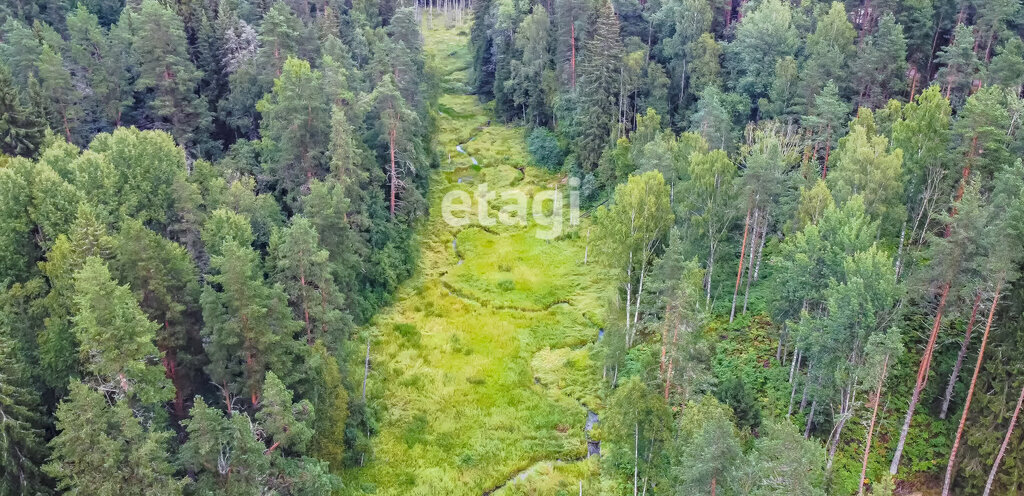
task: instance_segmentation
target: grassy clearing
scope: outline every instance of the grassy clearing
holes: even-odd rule
[[[422,251],[417,274],[400,289],[395,305],[378,316],[368,329],[373,337],[368,398],[381,413],[379,431],[373,441],[373,455],[364,466],[344,474],[347,494],[477,494],[500,487],[499,494],[553,494],[566,487],[578,489],[579,482],[596,485],[597,460],[570,462],[586,456],[584,429],[587,408],[600,410],[599,368],[591,354],[611,286],[598,267],[582,265],[584,241],[572,232],[548,242],[535,236],[542,227],[529,219],[516,226],[450,226],[443,221],[439,206],[444,195],[455,188],[472,194],[482,182],[498,192],[517,190],[529,195],[565,181],[530,165],[523,141],[523,129],[491,122],[491,113],[472,96],[463,94],[469,25],[456,28],[426,30],[426,46],[436,70],[443,75],[446,94],[439,100],[437,144],[445,159],[442,170],[435,174],[430,195],[431,215],[420,231]],[[504,204],[493,201],[489,209],[495,215]],[[567,207],[562,226],[569,228]]]

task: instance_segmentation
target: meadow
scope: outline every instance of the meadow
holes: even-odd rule
[[[605,308],[613,294],[609,278],[596,263],[584,264],[586,217],[577,228],[563,222],[567,231],[552,241],[537,238],[538,225],[529,218],[521,225],[482,226],[475,222],[456,228],[445,223],[439,210],[443,196],[454,188],[472,194],[481,183],[498,192],[517,190],[532,198],[537,191],[565,187],[566,178],[533,166],[525,150],[523,128],[497,124],[491,109],[466,92],[466,69],[469,65],[468,25],[449,28],[424,26],[425,44],[432,70],[441,77],[443,93],[438,104],[436,148],[442,155],[442,169],[432,176],[429,198],[431,213],[418,232],[421,250],[417,272],[399,291],[392,307],[380,313],[365,330],[371,337],[367,400],[378,413],[379,428],[372,441],[372,454],[363,465],[344,474],[347,494],[551,494],[558,491],[596,486],[598,463],[587,455],[585,427],[588,410],[601,412],[601,361],[595,350]],[[499,201],[488,205],[493,213],[502,207]],[[362,371],[362,360],[351,369]]]

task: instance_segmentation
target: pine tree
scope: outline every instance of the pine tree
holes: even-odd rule
[[[41,85],[41,89],[48,97],[50,120],[50,127],[60,131],[67,141],[74,142],[79,133],[80,120],[84,117],[80,106],[82,96],[73,85],[70,72],[64,67],[64,62],[61,56],[52,49],[49,45],[45,45],[37,63],[37,68]]]
[[[285,63],[280,77],[274,81],[274,89],[257,103],[257,110],[264,116],[260,125],[268,171],[276,180],[278,191],[294,205],[299,197],[309,192],[311,180],[324,177],[327,171],[326,153],[330,130],[330,109],[323,84],[323,74],[319,71],[311,70],[308,62],[289,57]]]
[[[988,86],[971,95],[958,113],[958,118],[953,126],[953,136],[956,141],[956,153],[963,158],[963,170],[957,197],[962,193],[962,188],[972,173],[980,174],[981,179],[987,182],[1000,170],[1011,165],[1015,159],[1011,151],[1010,142],[1011,117],[1007,109],[1005,92],[997,87]]]
[[[330,269],[328,251],[321,248],[318,235],[309,220],[296,215],[288,228],[276,232],[271,240],[269,260],[272,279],[283,287],[296,314],[296,318],[304,322],[307,343],[311,345],[318,340],[324,340],[333,349],[337,349],[347,337],[349,322],[342,310],[342,295],[335,285]]]
[[[45,125],[36,115],[40,115],[24,106],[18,90],[15,86],[10,71],[5,65],[0,64],[0,152],[8,155],[30,157],[34,156],[43,140]]]
[[[911,426],[913,417],[929,374],[942,321],[950,301],[956,301],[959,292],[958,288],[976,277],[978,265],[983,254],[981,245],[974,241],[984,239],[983,231],[988,227],[982,207],[979,184],[975,181],[965,185],[963,194],[954,211],[939,217],[946,228],[941,230],[939,235],[932,235],[925,257],[930,261],[927,270],[919,272],[917,283],[931,291],[933,298],[937,297],[935,313],[929,337],[919,363],[915,385],[911,392],[901,432],[890,467],[890,474],[896,475]]]
[[[837,85],[830,81],[824,87],[814,98],[808,115],[803,116],[802,123],[810,132],[813,146],[813,156],[816,162],[819,152],[823,155],[821,178],[826,179],[829,164],[830,152],[841,135],[850,110],[849,105],[840,97]]]
[[[128,284],[137,297],[140,306],[150,319],[158,324],[154,341],[162,356],[161,360],[167,377],[175,387],[174,408],[179,419],[185,416],[184,400],[192,395],[197,372],[195,362],[200,359],[199,332],[198,276],[195,265],[184,247],[166,239],[135,221],[126,221],[115,239],[111,266],[120,280]]]
[[[191,149],[201,144],[209,138],[203,135],[209,120],[205,102],[195,93],[202,74],[194,66],[188,53],[188,46],[182,21],[173,11],[154,0],[143,0],[135,21],[136,36],[133,42],[133,50],[139,57],[138,78],[134,85],[137,92],[152,93],[152,99],[147,102],[146,110],[155,127],[166,130],[172,135],[179,146]]]
[[[267,285],[264,281],[258,254],[249,247],[227,238],[221,238],[220,254],[211,255],[212,274],[208,278],[201,299],[203,311],[205,349],[210,361],[206,369],[214,383],[222,389],[228,409],[232,411],[232,395],[247,394],[253,405],[258,405],[265,372],[272,369],[291,383],[296,380],[293,359],[303,351],[295,336],[303,324],[292,319],[292,313],[287,305],[287,296],[280,287]],[[212,242],[218,241],[205,235]]]
[[[980,64],[974,49],[975,40],[971,28],[962,24],[955,29],[951,43],[942,49],[937,57],[937,61],[944,65],[936,73],[935,82],[943,87],[943,95],[952,102],[954,107],[959,107],[970,93],[974,85],[974,80]]]
[[[384,157],[388,187],[388,200],[390,217],[394,219],[400,203],[416,203],[416,190],[405,183],[407,175],[416,171],[416,130],[419,124],[419,118],[408,107],[406,102],[396,89],[394,76],[388,74],[382,79],[370,96],[377,120],[377,128],[378,156]]]
[[[1024,82],[1024,43],[1019,36],[1014,36],[1005,42],[991,62],[988,68],[987,82],[1001,85],[1007,88],[1016,89],[1018,94]]]
[[[50,462],[43,469],[58,481],[57,488],[70,494],[114,494],[130,496],[172,496],[182,494],[185,481],[173,478],[173,467],[169,460],[168,449],[171,433],[151,425],[146,427],[134,415],[128,401],[110,402],[104,394],[76,381],[71,386],[69,395],[59,404],[56,415],[59,434],[49,443],[53,453]]]
[[[580,135],[576,144],[577,156],[580,166],[585,170],[590,171],[595,169],[602,153],[610,140],[617,121],[618,96],[622,66],[623,48],[619,35],[619,23],[610,2],[606,2],[598,12],[592,38],[585,43],[583,50],[583,62],[580,67],[579,91],[581,96],[579,112]]]
[[[259,38],[262,48],[258,57],[261,62],[261,66],[272,72],[273,77],[279,76],[289,55],[296,55],[299,45],[302,27],[301,21],[295,16],[294,11],[281,1],[277,1],[265,14],[260,25]]]

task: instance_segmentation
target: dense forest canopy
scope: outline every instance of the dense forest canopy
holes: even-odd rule
[[[0,192],[0,412],[0,493],[5,494],[329,494],[341,488],[341,469],[365,456],[366,437],[373,434],[374,414],[357,394],[359,378],[345,371],[357,327],[385,303],[414,266],[413,222],[426,211],[422,195],[436,158],[430,147],[430,76],[426,73],[416,11],[399,5],[277,2],[6,2],[0,9]]]
[[[346,485],[346,471],[371,460],[382,404],[366,397],[373,317],[417,267],[419,221],[429,213],[428,182],[443,161],[436,139],[440,79],[428,59],[420,29],[437,23],[468,33],[472,57],[467,88],[492,110],[496,125],[522,126],[531,161],[553,173],[580,179],[585,208],[588,267],[615,278],[592,380],[600,383],[601,426],[591,434],[603,445],[595,487],[603,494],[891,494],[919,489],[950,494],[1024,493],[1024,429],[1017,425],[1024,400],[1024,294],[1020,277],[1024,242],[1024,33],[1017,0],[791,1],[781,0],[499,0],[402,2],[362,0],[17,0],[0,4],[0,494],[360,494],[374,487]]]
[[[1022,389],[1019,273],[1024,170],[1021,165],[1024,59],[1019,2],[829,2],[662,0],[658,1],[478,0],[473,11],[474,88],[501,119],[529,126],[528,144],[537,162],[582,179],[584,195],[595,206],[596,252],[618,276],[620,293],[609,309],[613,337],[606,342],[605,375],[610,394],[602,477],[611,493],[844,494],[927,488],[946,494],[1016,494],[1024,489],[1019,468],[1022,433],[1014,430]],[[792,423],[803,436],[787,433]]]

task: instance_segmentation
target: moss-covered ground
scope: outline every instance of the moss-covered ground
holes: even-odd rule
[[[419,229],[420,261],[415,275],[401,287],[393,306],[379,314],[366,329],[372,338],[368,400],[378,412],[379,427],[364,465],[344,473],[345,494],[415,495],[548,494],[596,486],[597,460],[585,458],[587,451],[584,429],[588,409],[600,411],[600,366],[594,350],[611,285],[598,266],[584,264],[585,237],[577,234],[587,226],[569,227],[566,203],[564,233],[552,241],[538,238],[537,229],[548,229],[527,218],[522,225],[481,226],[476,222],[457,227],[446,224],[440,211],[444,194],[456,188],[471,194],[484,182],[493,191],[524,191],[531,199],[535,192],[556,187],[565,192],[565,176],[553,175],[531,165],[523,143],[524,128],[498,124],[487,107],[466,92],[469,24],[444,29],[435,21],[436,29],[423,28],[431,66],[441,76],[443,93],[436,109],[439,127],[436,142],[443,164],[431,182],[430,215]],[[490,205],[492,214],[502,205]]]

